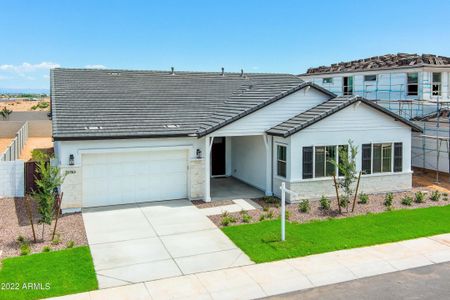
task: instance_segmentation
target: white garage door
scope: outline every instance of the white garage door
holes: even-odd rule
[[[83,202],[84,207],[110,205],[128,203],[165,200],[187,198],[187,150],[165,150],[163,151],[128,152],[113,153],[89,154],[82,154]]]

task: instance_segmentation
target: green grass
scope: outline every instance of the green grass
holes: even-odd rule
[[[286,238],[285,242],[280,242],[280,220],[269,221],[223,228],[224,233],[254,261],[258,263],[333,251],[416,238],[450,232],[450,206],[406,210],[400,210],[375,214],[371,214],[341,219],[333,219],[302,224],[286,222]]]
[[[90,252],[88,247],[78,247],[72,249],[36,254],[26,256],[3,259],[0,271],[0,299],[34,299],[65,295],[75,293],[98,289],[98,285],[94,269]],[[37,289],[27,288],[29,283],[42,285],[43,289]],[[18,290],[14,290],[8,289],[7,284],[12,284],[16,287],[18,282]],[[47,283],[49,288],[45,289]]]

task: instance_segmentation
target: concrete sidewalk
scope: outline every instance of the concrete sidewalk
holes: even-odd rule
[[[436,236],[374,246],[339,251],[261,264],[232,268],[164,279],[62,297],[57,299],[253,299],[342,282],[387,273],[450,261],[450,233]]]

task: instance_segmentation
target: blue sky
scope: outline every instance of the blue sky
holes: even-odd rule
[[[238,71],[242,68],[248,72],[274,72],[303,73],[308,67],[396,52],[429,53],[450,56],[450,1],[333,1],[157,1],[46,1],[10,1],[0,0],[1,11],[0,26],[0,90],[11,88],[48,89],[48,69],[55,66],[72,67],[87,67],[92,66],[114,68],[169,70],[172,65],[177,70],[219,71],[222,66],[228,71]]]

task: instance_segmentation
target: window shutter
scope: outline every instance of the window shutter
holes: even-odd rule
[[[371,144],[363,144],[362,147],[362,170],[363,174],[371,174]]]
[[[402,155],[402,143],[394,143],[394,172],[402,172],[402,166],[403,162]]]
[[[303,169],[303,179],[313,178],[313,147],[303,147],[303,157],[302,155],[303,166],[302,171]]]

